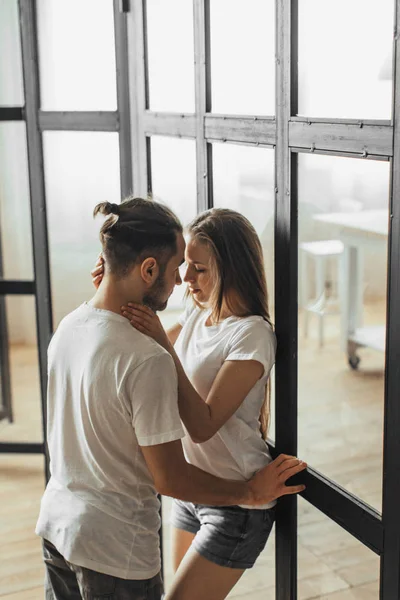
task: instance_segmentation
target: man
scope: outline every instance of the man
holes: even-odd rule
[[[186,463],[180,440],[184,434],[179,417],[177,399],[177,377],[172,357],[153,340],[136,331],[121,314],[121,307],[131,301],[146,304],[156,311],[164,309],[175,285],[180,284],[179,267],[183,261],[185,245],[181,225],[173,213],[163,205],[133,197],[120,205],[101,203],[94,211],[109,215],[100,231],[106,267],[102,284],[91,301],[82,305],[62,321],[49,346],[48,415],[48,437],[51,477],[43,497],[36,532],[42,537],[46,567],[46,596],[48,600],[111,598],[118,600],[160,600],[162,592],[158,530],[160,526],[158,493],[203,504],[226,505],[267,503],[281,495],[301,491],[303,486],[285,487],[285,480],[305,467],[296,458],[281,456],[247,483],[223,481]]]

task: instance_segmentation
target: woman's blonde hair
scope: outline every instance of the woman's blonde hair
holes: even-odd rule
[[[187,231],[193,239],[208,246],[211,252],[211,270],[215,284],[212,290],[209,304],[213,321],[219,322],[223,305],[236,316],[244,316],[257,315],[262,317],[272,326],[268,305],[268,297],[262,248],[260,240],[254,228],[246,217],[235,211],[228,209],[214,208],[200,214],[189,224]],[[260,415],[260,428],[264,439],[266,440],[270,417],[270,404],[271,392],[270,379],[268,378],[265,394],[265,398]],[[194,300],[197,305],[202,307],[199,303]]]

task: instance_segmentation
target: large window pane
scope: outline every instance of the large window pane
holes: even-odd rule
[[[233,209],[241,213],[248,218],[256,230],[261,240],[263,247],[271,313],[273,312],[274,284],[274,154],[272,150],[258,147],[252,147],[230,144],[217,144],[213,144],[213,171],[214,193],[214,206]]]
[[[1,0],[0,5],[0,55],[2,58],[0,61],[0,106],[8,105],[20,106],[24,105],[24,97],[22,71],[22,65],[19,24],[18,4],[17,0]]]
[[[249,219],[260,238],[263,249],[271,319],[274,323],[274,152],[269,149],[231,144],[216,144],[212,148],[213,156],[214,206],[218,208],[229,208],[239,212]],[[272,375],[272,399],[271,403],[272,413],[269,436],[274,438],[274,369]]]
[[[392,70],[392,53],[394,5],[393,0],[337,0],[331,3],[318,0],[300,0],[299,7],[299,114],[318,117],[391,119]]]
[[[120,199],[118,134],[114,133],[86,132],[45,132],[44,137],[45,177],[47,198],[53,308],[55,325],[68,313],[93,295],[94,291],[91,281],[90,272],[101,249],[99,238],[101,219],[93,219],[93,208],[98,202],[106,201],[118,203]]]
[[[195,144],[194,140],[185,140],[159,136],[152,136],[151,141],[151,160],[152,194],[155,199],[166,203],[176,214],[185,226],[195,217],[197,208],[196,191],[196,165]]]
[[[298,512],[298,600],[316,599],[321,600],[379,600],[379,572],[380,566],[379,556],[375,554],[329,518],[299,497]]]
[[[193,3],[186,0],[147,0],[147,42],[150,108],[155,111],[194,112],[195,108],[194,91],[194,57],[193,34]]]
[[[196,215],[197,204],[196,185],[196,157],[195,142],[191,140],[186,140],[157,136],[152,136],[151,141],[151,158],[152,192],[154,199],[165,203],[174,211],[185,227]],[[168,314],[164,315],[164,320],[168,317],[175,322],[177,314],[181,311],[186,284],[176,287],[168,303]],[[167,327],[169,322],[165,321]]]
[[[380,511],[381,506],[385,341],[389,174],[389,163],[334,157],[299,155],[299,424],[299,456]]]
[[[0,242],[3,272],[3,277],[7,279],[33,279],[33,267],[30,205],[25,123],[19,122],[1,122],[0,127]]]
[[[247,0],[245,4],[240,0],[210,0],[211,37],[212,110],[217,113],[270,115],[275,114],[275,2],[271,0]]]
[[[115,110],[117,105],[116,96],[116,76],[113,15],[113,0],[41,0],[37,4],[41,92],[42,110]]]
[[[0,441],[5,442],[39,442],[43,440],[40,385],[39,374],[36,329],[35,300],[33,296],[7,296],[5,300],[5,311],[8,334],[8,349],[9,371],[13,417],[13,423],[9,424],[6,420],[0,422]],[[7,377],[4,371],[0,376]],[[0,405],[4,403],[3,397]]]

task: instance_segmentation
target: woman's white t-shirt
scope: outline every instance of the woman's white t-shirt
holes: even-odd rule
[[[272,367],[275,361],[276,339],[271,326],[260,316],[239,317],[231,316],[215,325],[207,326],[206,323],[211,311],[192,307],[184,312],[179,322],[183,326],[175,344],[175,350],[190,381],[200,396],[206,400],[218,372],[225,361],[252,360],[260,362],[264,367],[264,374],[251,390],[235,413],[210,440],[199,444],[193,442],[187,433],[183,441],[186,461],[218,477],[233,480],[248,480],[259,470],[272,460],[267,446],[261,435],[259,418],[265,395],[265,387]],[[271,507],[272,503],[258,508]]]

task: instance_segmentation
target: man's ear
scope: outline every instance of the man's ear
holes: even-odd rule
[[[156,259],[152,257],[147,257],[141,264],[140,269],[140,273],[143,280],[147,285],[152,285],[157,278],[159,274],[159,267]]]

